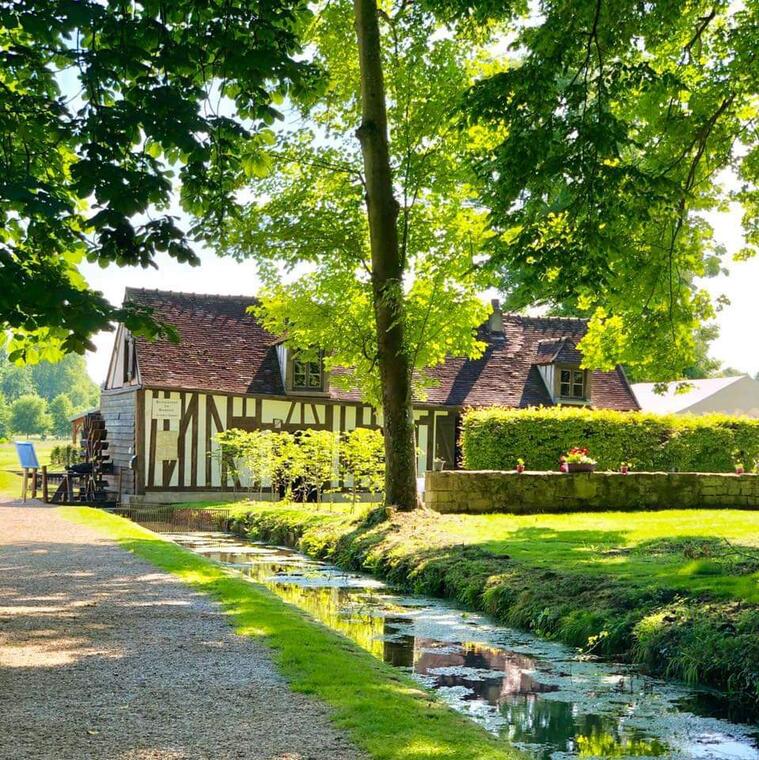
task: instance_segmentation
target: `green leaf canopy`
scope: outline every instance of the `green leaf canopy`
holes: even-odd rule
[[[759,145],[757,140],[759,80],[759,5],[754,1],[656,0],[640,3],[618,0],[547,0],[534,4],[472,0],[430,0],[426,3],[447,19],[465,19],[478,25],[497,19],[510,25],[511,33],[503,38],[511,53],[510,68],[483,78],[472,88],[462,109],[472,124],[502,131],[497,143],[471,153],[482,184],[482,201],[491,209],[491,238],[488,264],[515,308],[539,303],[591,317],[590,332],[582,347],[589,365],[605,368],[620,360],[638,366],[640,375],[664,379],[677,376],[693,361],[701,323],[712,318],[718,306],[696,284],[696,278],[719,272],[721,254],[703,212],[724,208],[731,199],[742,203],[747,247],[740,256],[752,255],[759,243]],[[726,171],[738,179],[725,188]]]
[[[190,265],[198,263],[185,232],[167,211],[173,191],[178,189],[184,208],[199,220],[194,234],[209,236],[234,206],[233,195],[271,136],[267,128],[278,116],[274,102],[311,84],[314,69],[298,60],[300,27],[309,12],[301,0],[178,0],[168,3],[149,0],[138,4],[91,0],[18,1],[0,4],[0,330],[12,330],[16,337],[12,357],[53,358],[58,350],[83,352],[89,345],[89,336],[113,320],[125,321],[133,331],[156,332],[149,315],[130,307],[114,310],[100,294],[89,289],[76,268],[84,258],[104,264],[152,267],[159,251]]]
[[[266,285],[259,314],[270,331],[287,336],[288,344],[301,351],[324,349],[332,383],[359,389],[366,400],[378,405],[381,396],[377,332],[374,315],[378,301],[373,286],[364,166],[356,130],[361,122],[359,103],[360,78],[352,2],[346,0],[319,4],[304,37],[314,65],[325,73],[322,88],[294,101],[295,114],[279,132],[271,153],[271,168],[251,167],[251,201],[229,221],[218,252],[256,260]],[[446,29],[415,3],[383,3],[380,17],[383,40],[382,54],[390,138],[390,162],[399,210],[397,228],[404,273],[402,321],[419,397],[428,381],[425,371],[452,355],[478,355],[483,349],[474,332],[488,314],[477,294],[486,285],[475,263],[486,239],[486,210],[477,201],[476,177],[466,156],[476,134],[460,127],[456,108],[486,56],[481,40]]]

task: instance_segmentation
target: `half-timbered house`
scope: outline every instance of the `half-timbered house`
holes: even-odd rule
[[[152,309],[156,318],[177,328],[179,343],[135,337],[121,324],[117,329],[109,369],[101,394],[101,410],[108,432],[109,452],[123,496],[140,496],[153,501],[187,500],[231,489],[234,485],[217,457],[216,433],[231,428],[296,431],[311,427],[343,433],[362,426],[381,428],[381,417],[356,393],[335,387],[319,361],[300,362],[280,337],[268,333],[247,309],[255,300],[248,296],[202,295],[127,288],[126,298]],[[584,320],[504,314],[495,301],[492,316],[478,331],[487,348],[478,360],[453,357],[430,371],[435,384],[414,407],[420,477],[437,457],[448,467],[456,467],[458,420],[464,407],[575,404],[622,410],[637,409],[637,403],[620,367],[608,373],[582,369],[577,344],[587,329]]]

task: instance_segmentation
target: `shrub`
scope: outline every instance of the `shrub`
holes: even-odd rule
[[[50,465],[70,466],[79,460],[79,450],[74,444],[65,444],[63,445],[57,445],[52,448],[50,455]]]
[[[316,494],[317,501],[321,501],[324,486],[336,475],[336,469],[339,458],[339,435],[330,431],[306,429],[297,433],[232,429],[216,434],[215,439],[219,446],[217,455],[226,468],[227,473],[237,482],[247,481],[247,485],[252,489],[257,485],[260,496],[265,486],[269,485],[273,493],[282,489],[289,499],[292,495],[292,488],[296,489],[300,498],[306,500],[311,492]]]
[[[377,430],[365,428],[358,428],[344,435],[340,445],[340,464],[342,473],[351,480],[352,501],[355,505],[358,490],[362,489],[372,494],[381,492],[384,485],[384,440],[382,434]]]
[[[215,438],[219,445],[218,455],[223,466],[236,485],[245,485],[251,490],[257,487],[260,498],[266,485],[273,487],[274,474],[279,465],[276,455],[276,444],[278,434],[266,430],[249,431],[233,428],[216,434]]]
[[[615,470],[623,460],[639,471],[676,471],[733,472],[736,457],[749,464],[759,458],[759,420],[714,414],[701,417],[621,412],[560,407],[518,409],[494,408],[468,411],[464,416],[462,431],[463,464],[466,469],[508,470],[517,458],[524,458],[534,470],[556,470],[560,456],[576,445],[588,448],[601,470]]]
[[[311,491],[315,491],[317,502],[321,502],[323,485],[332,479],[338,459],[339,434],[329,431],[308,429],[301,432],[297,440],[297,447],[300,454],[298,472],[302,485],[303,497],[305,501]]]

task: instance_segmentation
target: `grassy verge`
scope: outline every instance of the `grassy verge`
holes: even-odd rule
[[[71,507],[59,510],[67,519],[87,524],[116,540],[125,548],[162,569],[178,576],[187,584],[219,601],[239,634],[257,638],[271,648],[277,665],[295,690],[313,695],[330,705],[336,724],[345,730],[358,746],[379,760],[503,760],[521,756],[438,701],[411,680],[277,598],[273,593],[169,542],[127,520],[92,509]]]
[[[719,687],[738,700],[759,704],[759,512],[706,510],[558,515],[441,515],[424,511],[385,516],[381,511],[353,513],[343,508],[316,511],[310,506],[236,505],[235,529],[244,535],[293,544],[310,554],[377,574],[396,585],[417,592],[453,598],[511,625],[597,653],[640,663],[659,675]]]

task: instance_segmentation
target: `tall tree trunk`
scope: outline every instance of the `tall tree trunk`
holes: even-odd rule
[[[372,284],[382,390],[386,463],[385,480],[386,503],[405,510],[416,507],[416,470],[412,400],[412,368],[404,337],[405,326],[404,313],[403,268],[398,241],[397,224],[399,206],[394,196],[389,154],[385,91],[381,59],[381,43],[376,0],[354,0],[355,23],[358,43],[361,87],[362,121],[357,133],[362,149],[366,183],[366,195],[372,259]]]

